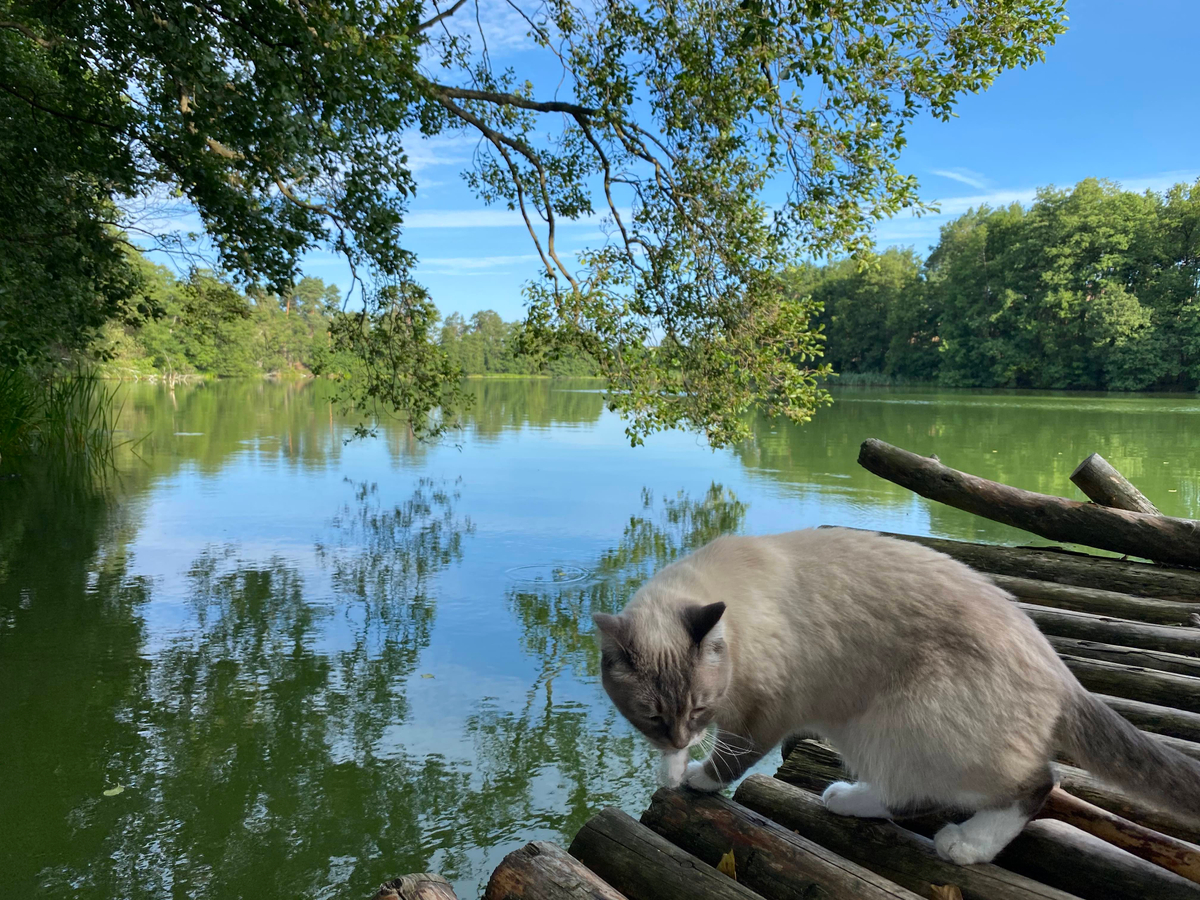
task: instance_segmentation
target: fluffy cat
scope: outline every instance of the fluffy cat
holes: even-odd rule
[[[888,818],[917,810],[946,809],[974,812],[963,824],[947,824],[935,836],[937,851],[959,865],[991,861],[1037,812],[1054,783],[1050,762],[1059,748],[1100,777],[1156,802],[1200,816],[1200,764],[1146,737],[1083,688],[1011,597],[978,572],[922,545],[861,532],[830,528],[759,537],[725,536],[666,567],[644,584],[619,615],[594,615],[601,642],[603,685],[620,712],[663,753],[663,781],[712,792],[735,780],[791,732],[817,733],[838,748],[857,781],[831,784],[821,798],[834,814]],[[688,751],[716,724],[715,748],[704,762],[688,762]]]

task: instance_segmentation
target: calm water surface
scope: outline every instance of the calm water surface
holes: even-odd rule
[[[860,441],[874,436],[1021,487],[1076,496],[1066,477],[1084,455],[1099,450],[1170,515],[1200,514],[1200,403],[1194,397],[841,390],[836,404],[804,429],[758,421],[753,441],[733,451],[710,452],[693,436],[668,433],[633,451],[590,382],[480,381],[475,413],[457,445],[414,445],[402,429],[385,430],[377,440],[344,444],[349,434],[320,384],[223,383],[175,389],[129,387],[123,424],[130,434],[148,435],[107,500],[80,494],[45,476],[0,482],[0,897],[360,898],[386,877],[412,871],[441,871],[471,898],[503,855],[531,839],[567,840],[589,815],[608,804],[639,811],[654,788],[652,755],[605,701],[589,613],[618,609],[649,571],[722,532],[763,533],[825,523],[1009,542],[1026,540],[1021,534],[921,500],[860,470],[854,461]]]

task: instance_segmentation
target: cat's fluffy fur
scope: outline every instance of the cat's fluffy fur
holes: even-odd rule
[[[799,731],[819,734],[839,749],[858,782],[831,784],[823,798],[832,812],[879,818],[916,810],[956,809],[976,812],[962,825],[948,825],[935,837],[938,851],[960,864],[991,860],[1040,807],[1053,782],[1050,761],[1060,748],[1100,776],[1157,802],[1200,816],[1200,764],[1144,736],[1085,691],[1009,595],[973,569],[923,546],[868,533],[821,528],[765,537],[723,537],[663,569],[642,587],[618,616],[595,616],[603,648],[603,684],[619,710],[664,753],[665,781],[711,791],[737,778],[786,736]],[[687,751],[715,722],[718,742],[705,762],[687,764]]]

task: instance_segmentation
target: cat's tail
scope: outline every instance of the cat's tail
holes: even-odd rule
[[[1145,734],[1084,689],[1078,687],[1069,698],[1057,724],[1058,743],[1076,763],[1098,777],[1145,799],[1186,814],[1200,822],[1200,763]]]

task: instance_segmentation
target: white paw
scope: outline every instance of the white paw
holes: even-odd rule
[[[688,754],[686,750],[679,751],[663,752],[661,759],[658,774],[658,781],[661,786],[674,788],[679,786],[683,781],[688,764]]]
[[[960,865],[968,865],[990,862],[996,853],[989,852],[989,848],[982,848],[971,842],[961,825],[951,823],[946,825],[935,834],[934,841],[937,852],[942,858]]]
[[[724,787],[723,783],[709,776],[705,770],[704,762],[690,762],[687,767],[683,782],[689,788],[703,792],[713,792],[718,791]]]
[[[822,802],[827,809],[838,815],[866,818],[888,818],[890,813],[871,787],[863,783],[834,782],[827,787],[822,795]]]

